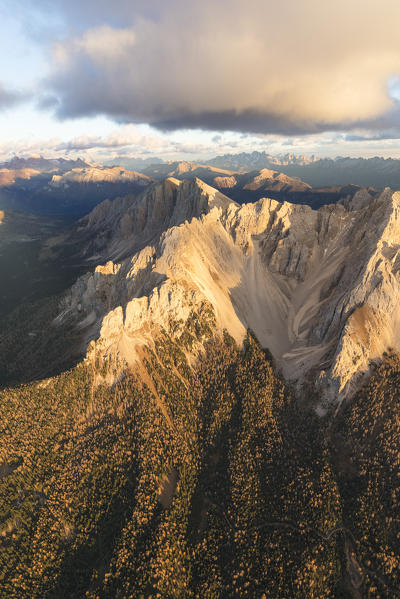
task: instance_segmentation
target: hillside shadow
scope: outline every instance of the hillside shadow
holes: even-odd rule
[[[125,273],[119,275],[126,285],[122,291],[116,283],[117,273],[87,273],[87,284],[94,287],[92,300],[82,307],[80,295],[74,300],[65,302],[66,294],[64,293],[32,302],[25,302],[0,320],[0,389],[31,382],[58,375],[76,366],[85,356],[89,343],[93,340],[99,338],[104,319],[110,312],[120,307],[122,311],[122,320],[125,321],[127,303],[136,298],[147,297],[167,279],[165,275],[151,271],[150,264],[135,272],[135,277],[126,283]],[[128,270],[131,265],[127,265],[123,268]]]

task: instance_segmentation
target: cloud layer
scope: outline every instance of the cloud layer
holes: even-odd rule
[[[65,140],[58,137],[48,138],[15,139],[11,140],[0,140],[0,162],[5,161],[15,155],[23,155],[42,154],[53,157],[70,156],[83,158],[89,161],[103,161],[119,163],[121,159],[132,158],[146,158],[153,156],[172,160],[205,156],[210,157],[217,153],[228,153],[237,151],[239,134],[229,133],[219,136],[217,141],[212,133],[203,133],[194,139],[192,135],[172,134],[165,135],[164,133],[151,130],[144,131],[132,124],[118,126],[112,131],[105,135],[82,134]],[[240,143],[241,151],[250,151],[256,148],[266,149],[272,141],[265,138],[246,136]]]
[[[386,128],[399,125],[398,101],[389,94],[389,82],[400,75],[400,37],[397,30],[400,19],[400,3],[396,0],[338,0],[334,3],[317,0],[288,0],[280,3],[270,0],[220,0],[149,2],[120,0],[112,3],[88,0],[84,3],[56,1],[57,8],[62,8],[73,23],[81,6],[81,31],[54,45],[52,71],[47,81],[48,87],[54,95],[57,113],[61,118],[103,114],[124,122],[145,122],[162,129],[199,128],[287,134],[315,133],[328,130],[348,130],[355,127],[377,129],[384,120]]]

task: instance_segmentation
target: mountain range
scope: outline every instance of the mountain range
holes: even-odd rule
[[[399,298],[398,265],[399,195],[388,189],[374,198],[366,190],[358,192],[346,202],[313,210],[309,207],[265,199],[241,206],[199,179],[186,181],[168,178],[139,196],[101,204],[79,224],[69,240],[70,245],[80,248],[82,258],[102,265],[77,281],[66,300],[62,318],[76,315],[79,304],[80,328],[86,328],[86,338],[97,338],[103,352],[129,363],[141,344],[150,344],[159,329],[169,330],[169,321],[181,322],[182,329],[190,312],[206,304],[212,310],[216,334],[226,330],[240,346],[248,329],[252,330],[262,345],[270,350],[277,365],[287,379],[303,384],[312,372],[324,404],[337,406],[344,398],[353,394],[375,360],[379,360],[385,351],[399,347],[397,305]]]
[[[81,160],[47,159],[40,157],[26,158],[15,158],[0,169],[0,207],[37,214],[56,215],[72,218],[82,216],[103,200],[139,193],[142,189],[156,180],[161,180],[167,177],[174,177],[181,180],[198,178],[219,189],[240,204],[267,196],[281,201],[308,204],[314,207],[336,202],[357,192],[360,186],[352,185],[318,188],[314,188],[297,177],[291,177],[279,171],[266,168],[247,172],[227,170],[207,164],[186,161],[180,162],[158,163],[147,167],[141,172],[131,171],[119,166],[106,166],[84,164]]]
[[[226,177],[240,181],[243,191],[263,193],[266,187],[289,193],[315,191],[301,181],[265,169],[256,175],[231,174],[197,165],[179,163],[173,174],[193,173],[193,178],[181,180],[170,176],[154,185],[143,175],[138,184],[146,188],[140,195],[132,194],[112,201],[105,200],[63,234],[43,244],[40,255],[77,264],[99,264],[93,272],[78,280],[72,289],[66,314],[75,314],[79,304],[88,339],[104,333],[103,346],[114,346],[114,341],[107,339],[107,322],[112,321],[111,330],[123,339],[135,334],[127,314],[133,309],[133,323],[145,321],[151,343],[153,309],[161,320],[153,326],[167,330],[169,318],[184,322],[190,306],[209,305],[215,317],[216,332],[226,330],[240,344],[247,330],[252,330],[263,346],[268,348],[286,378],[303,385],[311,373],[328,404],[338,404],[358,388],[358,383],[370,370],[370,364],[390,348],[397,348],[397,260],[398,195],[388,188],[380,193],[355,188],[337,202],[314,210],[307,205],[283,202],[268,198],[240,204],[195,176],[200,171],[208,175],[225,191]],[[136,174],[122,169],[96,169],[92,167],[54,175],[50,184],[58,188],[75,184],[92,184],[120,178],[136,183]],[[136,296],[145,298],[148,308],[137,322]],[[184,300],[190,289],[190,302]],[[119,341],[115,342],[119,356]]]
[[[161,597],[232,597],[366,599],[397,596],[400,576],[398,454],[400,440],[399,397],[400,193],[387,187],[379,190],[353,185],[319,189],[278,169],[234,170],[202,163],[185,162],[156,165],[140,174],[117,167],[69,164],[19,180],[19,206],[34,206],[40,214],[14,212],[5,206],[0,213],[0,268],[7,304],[0,318],[0,597],[18,599]],[[41,195],[69,199],[62,218],[46,217],[46,204],[39,204]],[[71,207],[79,205],[81,190],[89,190],[79,214],[72,219]],[[286,167],[312,168],[315,162],[300,164],[288,156]],[[122,184],[126,193],[103,197],[106,189],[118,190]],[[17,290],[7,296],[7,288],[16,276]],[[29,184],[42,177],[35,196]]]
[[[263,197],[268,197],[283,201],[288,201],[294,203],[307,204],[316,208],[323,205],[336,202],[347,197],[353,196],[361,187],[356,185],[342,185],[314,188],[297,177],[291,177],[279,171],[266,168],[255,170],[249,165],[250,170],[246,172],[242,170],[229,170],[208,164],[183,161],[152,165],[146,168],[143,173],[156,180],[161,180],[167,177],[173,177],[180,180],[187,179],[191,180],[199,178],[212,186],[221,190],[232,199],[241,204],[254,201]],[[374,190],[370,188],[370,192],[374,194]]]
[[[208,161],[208,164],[219,168],[235,170],[257,170],[265,168],[277,170],[291,177],[297,177],[314,187],[340,186],[349,184],[382,189],[388,186],[394,189],[400,189],[400,159],[376,157],[370,158],[358,158],[346,157],[328,158],[304,157],[291,154],[280,156],[273,156],[263,152],[248,153],[230,154],[216,157]]]
[[[81,160],[47,159],[41,157],[15,158],[7,163],[3,163],[0,173],[0,207],[36,214],[56,215],[70,217],[81,216],[89,211],[97,204],[107,198],[113,199],[119,196],[139,192],[154,180],[145,175],[134,171],[129,171],[121,167],[107,167],[96,165],[89,165]]]

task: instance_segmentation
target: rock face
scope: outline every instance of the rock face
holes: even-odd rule
[[[188,318],[208,306],[213,311],[216,332],[226,329],[240,344],[248,328],[252,328],[263,347],[268,347],[286,378],[301,383],[313,376],[328,403],[336,404],[352,394],[374,360],[391,348],[400,349],[400,194],[387,189],[375,199],[361,193],[345,206],[338,204],[314,210],[307,206],[262,199],[255,203],[240,206],[199,180],[182,182],[168,179],[146,191],[141,197],[103,203],[81,222],[81,235],[99,240],[95,252],[104,265],[80,278],[67,294],[59,319],[77,318],[87,343],[95,338],[96,351],[117,356],[127,363],[137,360],[139,346],[150,343],[160,329],[176,334],[183,331]]]
[[[92,252],[97,260],[99,255],[115,260],[130,255],[146,246],[157,242],[161,234],[171,228],[209,211],[210,207],[216,202],[227,206],[232,202],[222,194],[199,180],[197,182],[185,181],[181,182],[173,178],[168,178],[161,184],[153,186],[137,198],[128,196],[114,201],[107,200],[98,205],[90,214],[81,219],[77,236],[72,241],[85,249],[85,255],[90,258]]]
[[[213,182],[215,187],[219,189],[230,189],[236,186],[237,184],[237,179],[232,175],[230,176],[223,176],[215,177]]]

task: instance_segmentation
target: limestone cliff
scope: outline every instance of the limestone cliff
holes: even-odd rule
[[[59,319],[75,318],[85,335],[85,343],[95,339],[96,351],[115,356],[128,363],[137,360],[139,347],[150,342],[161,328],[175,334],[184,330],[186,320],[209,305],[214,314],[216,332],[226,329],[240,344],[248,327],[254,331],[262,345],[270,350],[286,378],[300,383],[312,377],[323,391],[326,402],[334,404],[351,395],[372,362],[392,347],[400,350],[399,320],[400,276],[400,194],[387,189],[376,199],[360,194],[345,206],[338,204],[314,210],[307,206],[262,199],[255,203],[238,206],[221,193],[197,179],[191,182],[168,179],[136,198],[103,203],[81,222],[80,234],[87,240],[86,252],[95,247],[96,260],[105,263],[79,279],[67,295]],[[90,246],[89,239],[98,240]]]

